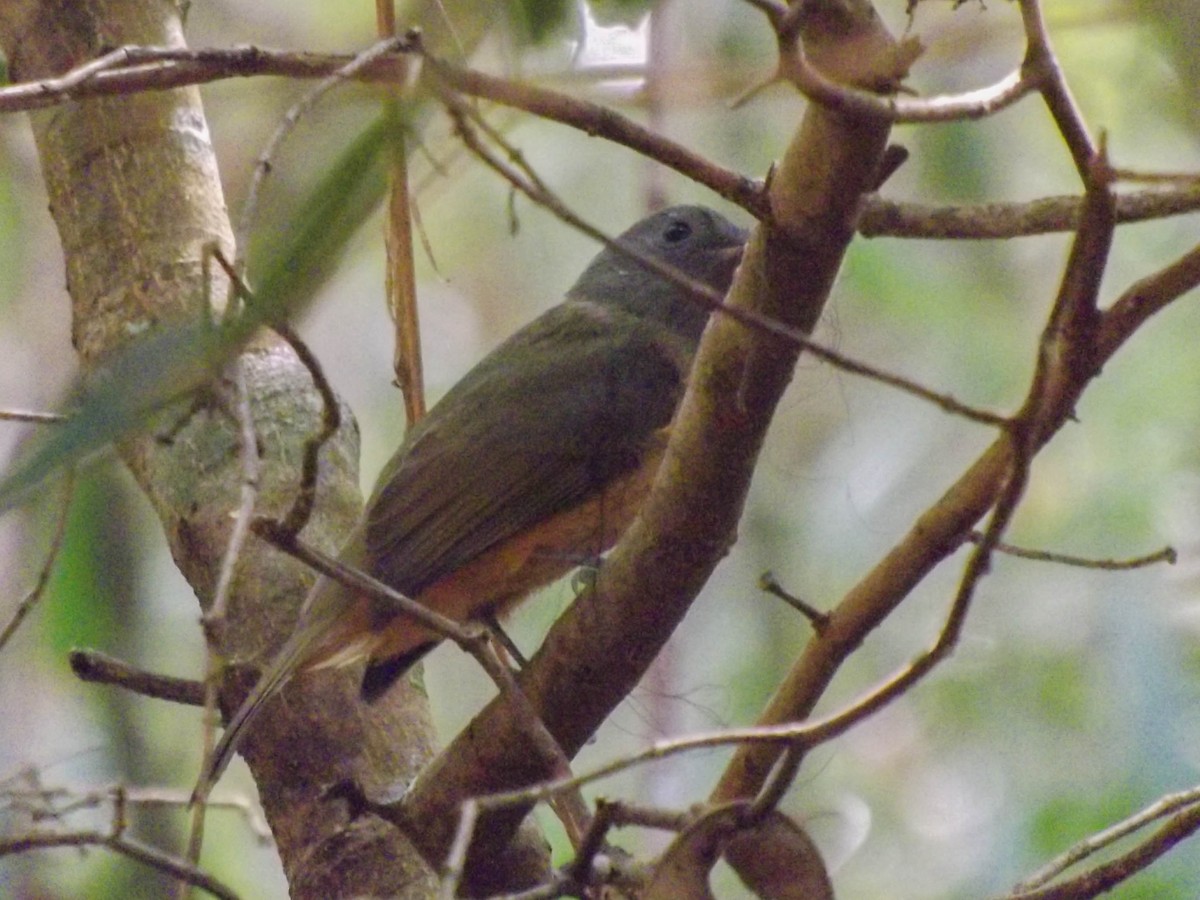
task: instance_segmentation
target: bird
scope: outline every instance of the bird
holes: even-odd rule
[[[491,620],[530,594],[611,548],[636,515],[660,463],[699,340],[711,312],[688,287],[637,261],[637,253],[723,295],[741,258],[748,233],[712,209],[695,205],[670,207],[643,218],[614,240],[633,255],[607,245],[588,265],[561,302],[512,335],[476,365],[412,428],[382,473],[338,559],[454,620]],[[217,781],[254,718],[297,672],[365,662],[361,694],[368,703],[379,698],[442,640],[415,620],[328,577],[320,576],[304,602],[295,630],[231,718],[212,755],[203,784]]]

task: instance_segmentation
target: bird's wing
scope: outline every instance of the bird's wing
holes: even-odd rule
[[[486,358],[429,413],[386,467],[368,507],[365,524],[368,566],[380,579],[414,595],[501,542],[588,499],[617,476],[635,470],[657,431],[670,422],[686,376],[683,366],[688,352],[637,318],[584,302],[567,302],[545,314]]]

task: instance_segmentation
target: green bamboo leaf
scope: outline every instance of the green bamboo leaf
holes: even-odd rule
[[[390,138],[400,140],[405,123],[402,118],[393,125],[382,115],[364,130],[313,189],[299,211],[281,233],[268,232],[255,242],[251,279],[255,300],[251,313],[257,317],[255,324],[285,320],[304,306],[331,272],[349,240],[382,199],[387,182],[383,150]]]
[[[233,345],[223,331],[205,322],[165,327],[116,351],[94,374],[73,404],[68,404],[68,420],[60,425],[45,426],[29,449],[0,483],[0,512],[11,509],[58,468],[82,462],[144,424],[150,417],[185,398],[219,372]]]
[[[313,189],[301,212],[281,236],[262,248],[255,298],[234,320],[220,325],[202,321],[165,326],[116,350],[79,391],[68,421],[40,432],[28,451],[0,482],[0,512],[10,510],[59,467],[81,463],[101,449],[143,427],[152,417],[181,402],[216,377],[261,325],[287,320],[309,299],[337,261],[351,236],[379,203],[386,183],[381,151],[393,131],[380,119],[366,129]]]

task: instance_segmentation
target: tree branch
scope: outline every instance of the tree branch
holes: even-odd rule
[[[762,438],[797,357],[796,348],[721,316],[706,331],[667,455],[643,512],[602,567],[594,590],[588,591],[558,620],[520,679],[524,690],[567,753],[574,754],[640,678],[730,544]],[[726,305],[775,318],[790,327],[808,330],[819,314],[853,231],[860,195],[872,184],[888,131],[886,123],[849,121],[811,105],[770,186],[771,221],[752,236]],[[549,774],[530,759],[503,704],[494,702],[437,758],[407,796],[387,813],[420,841],[429,858],[443,858],[453,840],[460,804],[469,796],[541,782]],[[482,816],[470,856],[476,866],[502,844],[524,808]]]
[[[1191,253],[1141,284],[1143,289],[1128,293],[1103,314],[1096,310],[1097,293],[1115,221],[1109,169],[1101,157],[1086,168],[1088,194],[1082,222],[1056,303],[1042,335],[1038,369],[1014,429],[1000,436],[933,506],[919,518],[910,531],[830,612],[824,628],[812,638],[759,719],[762,726],[806,719],[842,664],[872,630],[878,627],[936,565],[958,548],[973,526],[1004,494],[1006,482],[1024,468],[1016,466],[1025,454],[1036,452],[1070,419],[1079,398],[1107,361],[1147,317],[1200,281],[1200,250]],[[753,795],[763,787],[781,751],[777,747],[747,746],[739,749],[710,798],[716,803]],[[924,672],[916,663],[878,690],[870,704],[885,702]]]
[[[286,51],[252,46],[196,49],[129,46],[84,64],[63,77],[0,87],[0,113],[33,110],[83,98],[130,94],[204,84],[239,77],[270,76],[310,79],[331,77],[356,61],[354,56]],[[762,183],[728,170],[608,108],[532,84],[501,78],[429,57],[429,63],[447,87],[563,124],[627,147],[702,184],[759,218],[767,213]],[[868,197],[859,226],[864,235],[919,238],[994,239],[1075,230],[1082,199],[1057,197],[1020,203],[946,207],[888,201],[878,197]],[[1117,199],[1117,219],[1124,224],[1200,210],[1200,179],[1123,195]],[[996,107],[995,101],[968,92],[957,101],[934,97],[918,101],[931,111],[927,117],[898,115],[904,122],[983,117],[997,111],[1015,97]],[[385,56],[350,72],[355,79],[390,83],[402,81],[404,60]],[[901,103],[905,101],[876,97],[868,103]],[[1022,95],[1038,86],[1032,82],[1022,87]]]
[[[113,685],[147,697],[194,706],[203,706],[205,702],[205,685],[202,681],[165,676],[143,671],[122,661],[97,651],[73,650],[69,655],[69,663],[74,674],[85,682]]]
[[[31,117],[52,211],[65,249],[68,287],[74,306],[73,336],[86,369],[137,333],[161,324],[210,318],[204,298],[224,298],[227,283],[219,271],[208,284],[203,251],[215,244],[231,259],[231,232],[198,92],[193,88],[67,103]],[[328,795],[323,786],[350,778],[370,787],[412,779],[434,741],[424,695],[413,689],[396,691],[370,709],[359,704],[354,672],[302,678],[263,718],[244,747],[295,897],[328,897],[354,890],[384,895],[432,884],[427,868],[401,834],[376,820],[347,823],[344,802]],[[176,562],[205,605],[213,598],[243,484],[235,422],[219,408],[197,403],[163,441],[147,434],[122,442],[121,454],[159,516]],[[54,0],[0,0],[0,42],[16,79],[53,79],[116,43],[173,47],[170,52],[187,55],[173,5],[145,0],[98,0],[72,5],[70,15]],[[320,430],[321,406],[304,366],[281,340],[264,333],[252,341],[240,360],[262,451],[257,509],[278,517],[290,507],[300,479],[296,468],[307,439]],[[310,571],[257,540],[244,546],[231,582],[224,659],[237,661],[260,660],[285,638],[313,577]],[[346,422],[321,455],[322,476],[307,537],[326,549],[337,547],[359,514],[356,431]],[[222,695],[228,709],[250,686],[243,670],[228,670]],[[97,71],[66,90],[83,91],[112,72]]]

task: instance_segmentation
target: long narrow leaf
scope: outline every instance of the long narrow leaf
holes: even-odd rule
[[[0,483],[0,512],[10,510],[59,467],[77,464],[105,447],[145,426],[152,417],[209,383],[262,325],[285,320],[307,301],[332,268],[351,236],[382,199],[385,183],[381,152],[390,133],[381,119],[367,128],[314,188],[300,214],[280,240],[264,249],[254,299],[235,320],[219,326],[203,321],[165,326],[115,351],[75,394],[78,398],[66,423],[44,429]]]

